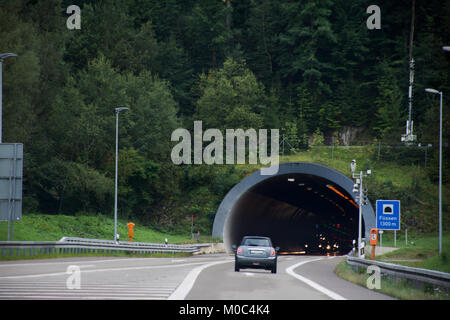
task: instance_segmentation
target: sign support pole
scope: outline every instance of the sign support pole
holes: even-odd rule
[[[396,230],[394,230],[394,247],[396,247]]]

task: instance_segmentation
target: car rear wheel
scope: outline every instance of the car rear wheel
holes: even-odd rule
[[[236,262],[235,263],[235,272],[239,272],[240,270],[239,264]]]
[[[271,272],[275,274],[277,271],[277,264],[275,263],[272,267]]]

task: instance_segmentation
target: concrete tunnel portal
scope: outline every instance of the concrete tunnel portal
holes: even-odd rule
[[[243,236],[249,235],[270,236],[275,246],[280,246],[280,253],[326,254],[330,253],[345,254],[351,250],[353,240],[358,238],[358,202],[352,192],[353,186],[353,181],[338,171],[325,166],[311,163],[294,162],[280,164],[278,173],[274,175],[261,175],[260,171],[254,173],[245,178],[231,189],[222,201],[216,213],[212,234],[213,238],[222,238],[227,252],[232,252],[232,244],[239,244]],[[375,224],[375,215],[372,207],[369,203],[362,207],[362,237],[368,238],[371,229]]]

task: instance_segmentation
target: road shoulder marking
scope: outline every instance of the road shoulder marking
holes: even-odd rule
[[[197,278],[203,270],[211,266],[224,263],[230,262],[233,260],[222,260],[218,261],[199,266],[190,271],[186,277],[173,293],[168,297],[168,300],[184,300],[189,293],[193,286]]]
[[[300,266],[307,263],[317,261],[324,259],[325,258],[315,258],[317,259],[312,259],[305,261],[300,262],[293,265],[285,269],[286,272],[290,275],[299,280],[303,282],[322,293],[326,295],[335,300],[347,300],[347,299],[336,293],[307,278],[300,275],[294,272],[294,268],[295,269]]]

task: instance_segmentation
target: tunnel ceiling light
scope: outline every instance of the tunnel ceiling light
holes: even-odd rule
[[[305,184],[306,183],[298,183],[299,186],[303,187]]]
[[[328,188],[336,193],[347,200],[349,199],[349,198],[339,191],[334,187],[330,185],[327,185]]]
[[[291,182],[295,182],[295,179],[293,178],[288,178],[288,181]]]
[[[353,200],[349,200],[349,202],[357,208],[359,209],[359,207]]]

